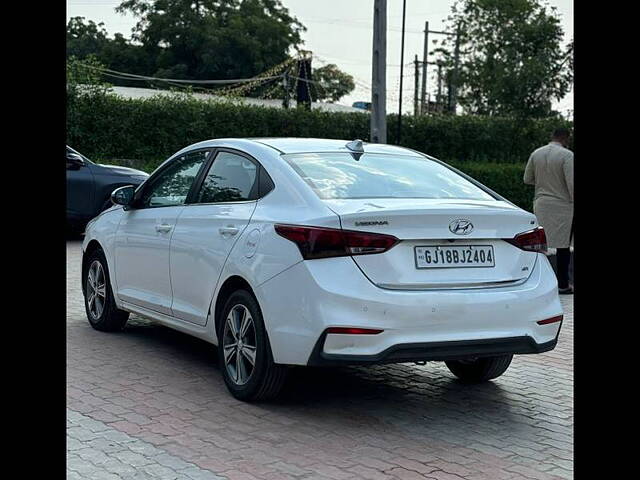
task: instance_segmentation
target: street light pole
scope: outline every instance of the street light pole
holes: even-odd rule
[[[370,141],[374,143],[386,143],[387,139],[386,116],[386,34],[387,0],[375,0],[374,7],[373,38],[372,79],[371,115],[370,132]]]
[[[397,138],[397,144],[400,145],[401,138],[402,116],[403,75],[404,63],[404,50],[405,30],[406,8],[406,0],[403,0],[402,28],[401,41],[400,73],[399,98],[399,111],[398,115]]]
[[[418,55],[415,53],[414,66],[414,116],[418,116],[419,94],[419,90],[418,92],[419,84],[419,64]]]
[[[458,23],[456,30],[456,35],[454,51],[454,67],[452,83],[452,92],[450,96],[450,103],[449,108],[451,113],[455,115],[457,108],[458,89],[459,79],[459,67],[460,59],[459,61],[460,43],[460,23]]]
[[[436,99],[437,107],[437,111],[442,114],[442,63],[438,62],[437,66],[438,68],[438,80],[437,101]]]
[[[424,37],[423,56],[423,66],[421,92],[420,113],[423,114],[427,112],[425,107],[426,103],[426,91],[427,73],[428,51],[428,45],[429,23],[427,20],[425,23]]]

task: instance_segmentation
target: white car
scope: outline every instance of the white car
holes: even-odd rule
[[[321,139],[282,138],[214,139],[191,145],[167,160],[139,187],[121,187],[111,195],[115,205],[89,223],[83,245],[82,285],[89,322],[100,331],[122,330],[131,312],[217,345],[224,382],[234,396],[247,401],[274,397],[282,386],[289,365],[322,366],[403,362],[445,361],[452,373],[463,381],[476,382],[497,378],[508,368],[514,354],[541,353],[555,348],[563,318],[556,278],[546,255],[546,237],[536,218],[464,174],[425,154],[396,146]]]

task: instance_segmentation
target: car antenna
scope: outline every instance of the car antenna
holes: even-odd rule
[[[349,149],[351,154],[357,162],[364,153],[363,141],[359,139],[356,139],[346,144],[347,149]]]

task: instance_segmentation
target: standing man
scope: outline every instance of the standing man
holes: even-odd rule
[[[557,274],[559,294],[573,294],[573,288],[569,284],[570,244],[572,240],[573,228],[573,194],[574,190],[573,173],[574,153],[566,148],[569,144],[570,134],[569,130],[565,128],[558,128],[553,132],[551,142],[547,145],[537,149],[531,154],[525,169],[524,178],[524,184],[535,185],[534,212],[540,224],[545,230],[549,247],[557,249]]]

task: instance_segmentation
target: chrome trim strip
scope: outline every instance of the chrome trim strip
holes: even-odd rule
[[[197,202],[183,204],[184,207],[195,206],[229,205],[242,204],[256,203],[259,199],[255,199],[253,200],[242,200],[234,201],[218,202],[196,203]]]
[[[440,284],[430,284],[426,283],[414,284],[395,284],[377,283],[376,286],[389,290],[408,290],[412,291],[421,290],[468,290],[494,288],[512,286],[518,286],[523,284],[529,279],[526,277],[518,280],[512,280],[492,282],[472,283],[461,283],[444,285]]]

